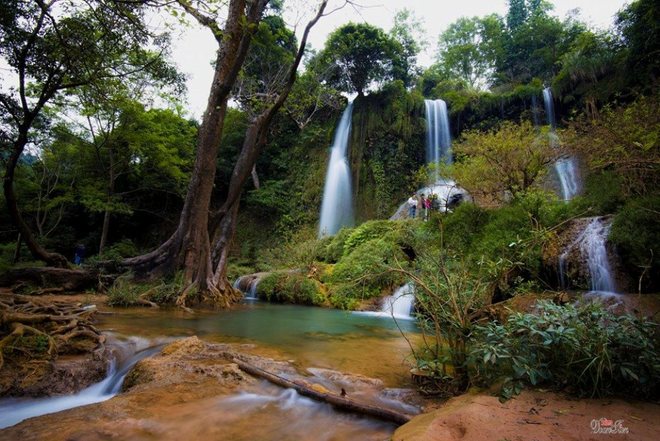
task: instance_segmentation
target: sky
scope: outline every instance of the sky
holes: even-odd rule
[[[417,58],[421,66],[429,66],[433,61],[439,34],[460,17],[482,16],[493,13],[505,15],[507,8],[507,0],[355,0],[362,8],[345,7],[321,19],[311,31],[309,41],[314,49],[322,49],[328,35],[337,28],[348,22],[366,22],[389,31],[392,26],[395,12],[405,8],[411,10],[422,22],[428,43],[428,49]],[[175,46],[172,55],[180,70],[187,75],[188,95],[187,109],[195,118],[200,118],[205,108],[213,72],[211,62],[218,46],[208,30],[192,24],[188,29],[177,31],[174,38]],[[605,29],[611,26],[615,13],[628,2],[624,0],[551,0],[555,7],[551,14],[564,19],[569,11],[579,8],[581,19],[596,28]],[[298,18],[298,13],[305,8],[300,5],[314,3],[309,0],[285,0],[285,7],[290,6],[285,15],[285,19],[292,25],[300,21],[297,30],[301,31],[305,23]],[[327,10],[334,10],[344,0],[331,0]]]

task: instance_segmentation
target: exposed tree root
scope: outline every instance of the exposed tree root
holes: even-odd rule
[[[0,370],[8,359],[20,359],[24,361],[41,360],[52,361],[60,354],[73,353],[97,349],[103,345],[105,339],[94,327],[91,322],[91,317],[97,310],[93,307],[84,307],[79,303],[74,304],[60,301],[49,301],[42,298],[13,294],[0,295]]]

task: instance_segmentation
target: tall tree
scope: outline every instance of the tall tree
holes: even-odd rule
[[[3,188],[8,210],[24,241],[35,258],[54,266],[67,266],[67,260],[61,255],[46,251],[37,241],[20,212],[14,186],[14,178],[19,159],[27,146],[32,142],[34,126],[42,116],[45,105],[64,92],[88,84],[105,81],[111,78],[129,77],[136,72],[148,70],[162,64],[165,39],[149,33],[144,22],[143,10],[140,2],[118,2],[106,0],[91,0],[83,3],[72,0],[38,0],[27,2],[20,0],[7,0],[0,3],[0,15],[2,22],[0,29],[0,56],[13,72],[13,87],[0,93],[1,133],[3,155],[6,159]],[[160,48],[156,55],[146,50],[147,46]]]
[[[296,72],[304,53],[308,35],[314,24],[322,17],[328,0],[322,1],[315,17],[307,24],[300,44],[293,60],[282,80],[270,96],[264,96],[248,126],[242,148],[236,161],[225,200],[215,212],[209,228],[209,212],[215,176],[216,162],[228,99],[240,70],[248,54],[248,49],[268,2],[261,0],[250,2],[242,0],[231,0],[224,29],[220,29],[215,20],[184,0],[178,0],[179,4],[200,23],[211,30],[219,43],[215,74],[206,111],[199,132],[195,165],[177,230],[162,246],[148,254],[125,260],[124,264],[140,271],[153,274],[171,273],[181,268],[186,285],[177,302],[181,307],[192,301],[199,301],[225,307],[238,298],[226,277],[226,267],[229,247],[233,237],[238,209],[238,201],[244,184],[249,177],[257,158],[266,143],[269,126],[288,95],[296,77]]]
[[[637,0],[619,12],[616,19],[616,24],[623,37],[625,42],[628,47],[627,68],[636,73],[633,77],[640,80],[645,85],[650,84],[652,88],[657,86],[660,73],[660,6],[656,0]]]
[[[493,14],[489,16],[468,18],[464,17],[451,24],[440,36],[439,45],[438,62],[448,76],[461,79],[467,82],[471,88],[480,89],[487,87],[492,81],[495,67],[498,60],[501,56],[503,43],[503,24],[498,16]]]
[[[282,107],[292,89],[297,75],[297,71],[306,49],[307,41],[310,32],[313,27],[324,14],[328,0],[322,0],[319,5],[316,14],[306,25],[301,40],[284,76],[277,75],[278,80],[271,80],[261,79],[260,83],[271,84],[270,88],[265,94],[254,115],[250,120],[241,151],[236,161],[225,200],[218,210],[214,212],[211,221],[211,232],[215,239],[212,259],[214,270],[212,281],[214,289],[224,294],[223,303],[226,304],[234,299],[231,295],[233,291],[226,275],[229,249],[233,238],[236,226],[240,195],[243,187],[254,169],[255,163],[266,145],[268,133],[271,125],[278,112]],[[281,31],[278,35],[287,35]]]
[[[329,37],[324,48],[312,63],[312,67],[321,73],[328,83],[340,90],[348,92],[357,92],[359,96],[363,96],[365,90],[369,88],[372,84],[391,79],[401,79],[395,75],[408,70],[400,68],[403,63],[403,48],[400,43],[389,36],[380,28],[364,23],[349,23],[334,31]]]
[[[177,0],[177,4],[198,22],[212,33],[218,45],[218,49],[214,67],[214,75],[207,104],[198,133],[195,163],[177,228],[167,241],[150,253],[125,260],[124,264],[139,272],[153,275],[168,274],[181,270],[187,287],[181,295],[182,304],[191,292],[199,292],[205,301],[214,304],[228,304],[226,297],[232,292],[221,291],[214,280],[208,220],[216,170],[216,162],[227,109],[227,101],[247,54],[250,43],[269,0],[230,0],[227,9],[227,16],[223,28],[218,22],[218,8],[203,2],[193,2],[186,0]]]
[[[396,58],[394,66],[395,71],[394,76],[403,80],[405,86],[408,87],[419,73],[419,69],[417,66],[417,57],[420,51],[426,47],[427,43],[423,29],[423,22],[415,16],[413,11],[404,8],[404,9],[396,11],[394,18],[394,24],[389,33],[390,36],[401,45],[402,51],[401,56]]]

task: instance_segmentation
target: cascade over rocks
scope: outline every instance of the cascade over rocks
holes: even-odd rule
[[[597,218],[606,223],[611,219],[607,217],[599,218],[590,217],[575,219],[567,223],[564,229],[558,233],[555,240],[549,242],[543,252],[543,265],[549,280],[556,280],[556,286],[561,289],[571,289],[592,290],[592,276],[589,269],[588,257],[582,249],[581,244],[584,240],[584,233],[592,222]],[[616,270],[618,266],[617,260],[609,242],[605,241],[609,261]],[[617,274],[617,279],[622,279],[621,274]]]

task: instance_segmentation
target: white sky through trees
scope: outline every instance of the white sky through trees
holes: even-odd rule
[[[311,32],[309,40],[313,49],[321,49],[330,33],[338,27],[351,21],[356,22],[364,21],[388,31],[392,27],[394,15],[397,10],[406,8],[414,12],[416,18],[423,22],[428,46],[425,52],[418,57],[418,61],[421,66],[430,66],[436,53],[438,36],[450,24],[462,16],[481,16],[493,13],[505,15],[507,10],[507,0],[354,0],[361,8],[346,7],[320,20]],[[211,63],[217,44],[208,30],[191,23],[190,27],[173,38],[174,44],[173,57],[182,72],[188,76],[188,102],[186,107],[195,118],[200,118],[205,108],[213,72]],[[551,0],[555,7],[551,14],[564,19],[569,11],[579,8],[581,20],[596,28],[605,29],[612,25],[614,14],[628,2],[624,0]],[[296,21],[295,11],[300,11],[300,4],[309,9],[315,0],[285,0],[286,18],[291,25]],[[332,0],[327,10],[332,10],[344,1]],[[302,17],[298,27],[300,33],[304,27],[306,18]],[[287,3],[295,7],[287,9]]]

